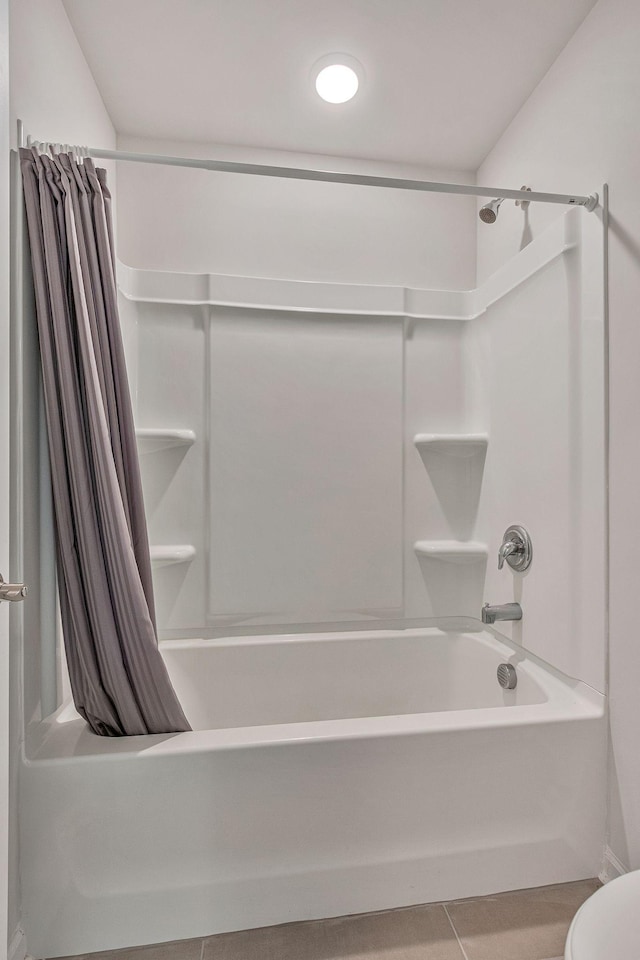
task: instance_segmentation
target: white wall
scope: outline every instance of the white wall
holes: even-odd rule
[[[475,275],[475,237],[469,198],[337,184],[274,179],[122,162],[118,170],[118,253],[123,263],[140,268],[340,282],[393,284],[460,289],[472,286]],[[207,144],[118,138],[119,149],[184,156],[203,156],[251,162],[463,182],[474,182],[471,174],[400,165]]]
[[[26,131],[38,139],[77,143],[98,142],[108,147],[116,146],[114,130],[60,0],[12,0],[10,7],[10,72],[11,134],[16,147],[16,119],[23,119]],[[32,591],[25,606],[24,647],[24,694],[22,684],[21,650],[12,647],[11,718],[12,763],[11,832],[11,880],[9,902],[10,936],[20,922],[17,834],[18,785],[17,769],[23,722],[39,715],[40,625],[38,603],[38,568],[40,552],[37,523],[37,395],[34,374],[37,362],[33,315],[26,315],[24,337],[26,392],[24,398],[25,488],[23,492],[25,508],[24,539],[25,577]],[[13,324],[21,324],[21,318],[14,316]]]
[[[6,411],[10,402],[10,351],[6,349],[10,339],[9,304],[9,274],[10,251],[9,216],[9,193],[10,179],[8,109],[9,98],[8,1],[1,0],[0,6],[0,334],[4,346],[0,361],[0,402]],[[9,610],[0,610],[0,697],[2,704],[0,711],[0,956],[4,957],[9,936],[8,917],[9,888],[13,887],[11,895],[15,901],[15,846],[10,853],[9,828],[10,787],[9,776],[10,736],[9,705],[10,675],[10,625]],[[0,430],[0,497],[4,505],[0,519],[0,571],[7,580],[17,573],[10,550],[12,503],[10,499],[10,437],[9,418],[5,418]],[[12,918],[11,935],[15,925]],[[12,604],[1,604],[6,608]],[[13,875],[9,880],[9,869]]]
[[[38,139],[61,142],[98,144],[113,149],[115,142],[115,132],[97,87],[60,0],[11,0],[10,11],[11,110],[12,129],[15,137],[15,119],[23,119],[26,132]]]
[[[15,147],[16,119],[23,119],[25,131],[38,139],[76,143],[99,142],[109,147],[115,147],[115,132],[60,0],[13,0],[10,9],[11,124]],[[39,680],[37,672],[26,667],[27,691],[26,715],[29,719],[38,707]],[[28,317],[24,327],[30,354],[25,359],[27,370],[31,372],[36,362],[33,353],[35,342],[31,335],[35,317]],[[32,584],[37,574],[38,552],[33,541],[28,541],[26,562],[34,567],[28,571]],[[36,629],[31,639],[33,649],[25,652],[37,655]],[[31,514],[28,506],[24,513],[28,526]],[[31,614],[35,615],[35,603],[27,605]],[[35,536],[35,532],[28,527],[26,537]],[[31,431],[25,431],[26,439],[33,439]],[[26,406],[28,411],[35,415],[33,407]]]
[[[626,867],[640,868],[640,754],[637,745],[640,722],[640,649],[635,632],[637,584],[636,540],[640,524],[640,497],[638,493],[640,381],[637,368],[640,355],[640,325],[637,321],[640,286],[640,196],[637,188],[640,165],[640,126],[636,109],[640,98],[640,59],[636,48],[640,29],[640,5],[634,0],[600,0],[478,171],[478,183],[525,183],[534,189],[590,193],[608,181],[611,201],[609,298],[610,310],[610,681],[612,742],[610,846]],[[555,208],[540,205],[530,209],[526,234],[521,213],[511,204],[505,203],[495,226],[478,228],[478,269],[482,277],[559,213]]]

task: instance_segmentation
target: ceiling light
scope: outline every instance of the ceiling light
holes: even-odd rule
[[[312,71],[312,78],[317,94],[328,103],[337,104],[345,103],[354,97],[363,79],[363,70],[361,64],[348,54],[329,54],[316,62]]]
[[[353,98],[357,91],[359,83],[358,77],[354,70],[343,64],[334,64],[321,69],[316,78],[316,89],[321,98],[330,103],[343,103]]]

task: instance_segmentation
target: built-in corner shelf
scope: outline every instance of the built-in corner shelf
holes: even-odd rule
[[[485,560],[488,554],[488,546],[482,542],[472,541],[440,540],[421,540],[414,543],[414,551],[418,557],[458,564],[467,564]]]
[[[150,552],[152,564],[156,567],[183,563],[191,561],[195,557],[196,551],[194,545],[157,545],[150,548]]]
[[[140,428],[135,430],[139,453],[148,454],[179,446],[191,446],[196,440],[195,431],[188,429],[141,428]]]
[[[431,451],[459,458],[466,458],[485,453],[488,445],[488,435],[484,433],[461,433],[457,434],[433,433],[419,433],[414,436],[413,442],[420,453]]]

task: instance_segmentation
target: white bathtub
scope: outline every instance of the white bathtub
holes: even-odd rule
[[[23,897],[28,949],[35,957],[67,955],[297,920],[347,914],[590,877],[599,872],[604,838],[605,735],[603,698],[585,685],[562,676],[470,621],[456,628],[169,642],[162,650],[194,732],[111,740],[94,737],[69,706],[29,731],[22,784]],[[510,693],[497,685],[496,666],[507,659],[517,667],[518,687]]]

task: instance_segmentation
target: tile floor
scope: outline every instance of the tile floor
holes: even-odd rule
[[[84,955],[72,960],[560,960],[563,954],[565,937],[572,918],[579,907],[600,885],[596,879],[500,894],[488,897],[398,909],[380,913],[290,924],[178,942]]]

